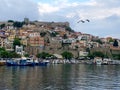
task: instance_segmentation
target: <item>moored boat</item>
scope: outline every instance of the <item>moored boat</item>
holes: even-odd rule
[[[110,64],[111,60],[112,59],[106,58],[104,58],[102,62],[102,65],[106,65]]]
[[[38,62],[38,64],[36,65],[41,66],[47,66],[48,62]]]
[[[12,59],[8,60],[7,59],[6,65],[9,66],[17,66],[18,65],[17,61],[16,61]]]
[[[2,59],[1,61],[0,59],[0,66],[6,65],[6,61]]]
[[[21,59],[17,60],[9,59],[11,60],[7,60],[6,65],[9,66],[34,66],[36,64],[33,62],[28,62],[27,59]]]
[[[35,64],[38,66],[47,66],[49,62],[49,60],[35,60]]]
[[[101,65],[102,63],[102,58],[98,57],[95,57],[94,60],[94,64]]]

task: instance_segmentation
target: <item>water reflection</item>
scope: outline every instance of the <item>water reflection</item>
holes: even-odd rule
[[[4,66],[0,67],[0,90],[119,90],[120,88],[120,66],[116,66],[112,65],[111,66],[107,65],[99,66],[89,65],[67,64],[60,65],[60,64],[58,65],[52,65],[45,67],[8,67]]]

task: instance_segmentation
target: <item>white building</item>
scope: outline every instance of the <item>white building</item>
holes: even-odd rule
[[[15,51],[16,53],[22,55],[23,55],[24,51],[23,50],[23,46],[17,46],[16,44]]]
[[[88,55],[88,52],[83,51],[79,51],[79,55],[80,57],[83,56],[84,57]]]

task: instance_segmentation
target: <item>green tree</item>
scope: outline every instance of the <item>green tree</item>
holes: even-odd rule
[[[27,57],[31,56],[28,54],[23,55],[26,57]]]
[[[112,54],[113,58],[113,59],[118,60],[120,60],[120,54]]]
[[[5,27],[5,24],[4,23],[0,25],[0,27],[1,29]]]
[[[20,58],[22,56],[20,55],[15,52],[10,52],[5,50],[5,48],[0,48],[0,57],[3,58]]]
[[[20,58],[21,56],[22,55],[15,53],[17,52],[10,52],[10,58]]]
[[[90,59],[94,59],[95,56],[93,54],[89,53],[88,56]]]
[[[14,47],[14,50],[16,45],[20,46],[21,44],[20,39],[19,38],[15,38],[13,42],[13,49]]]
[[[111,37],[109,41],[110,42],[114,42],[114,41]]]
[[[78,50],[79,46],[78,48],[78,45],[75,45],[75,49]]]
[[[118,54],[118,58],[120,61],[120,54]]]
[[[86,48],[86,52],[90,53],[90,48]]]
[[[66,52],[64,52],[61,54],[63,58],[70,60],[72,57],[73,59],[73,54],[70,52],[64,51]]]
[[[50,43],[49,37],[48,39],[47,37],[46,43]]]
[[[9,58],[9,52],[5,51],[1,51],[0,55],[1,53],[1,58]]]
[[[103,43],[99,38],[96,42],[100,43],[98,44],[103,44]]]
[[[75,31],[70,28],[72,27],[67,26],[66,25],[65,30],[70,32],[74,32]]]
[[[41,32],[40,35],[42,37],[44,37],[46,34],[46,32]]]
[[[63,39],[67,39],[68,37],[65,33],[63,36]]]
[[[115,38],[113,45],[114,47],[118,47],[118,42]]]
[[[5,51],[5,48],[4,47],[0,47],[0,52],[3,51]]]
[[[100,51],[96,51],[91,54],[93,57],[99,57],[104,58],[105,55],[101,52]]]
[[[4,49],[6,48],[0,47],[0,57],[2,57],[2,54],[1,53],[6,50]]]
[[[40,53],[39,52],[36,56],[39,58],[46,59],[47,57],[51,57],[52,55],[48,53],[44,52]]]
[[[21,28],[22,27],[24,23],[23,22],[19,22],[17,21],[13,23],[13,26],[17,28]]]
[[[55,36],[59,33],[53,32],[49,35],[52,37],[57,37]]]
[[[8,22],[13,22],[11,23],[15,22],[12,20],[8,20]]]

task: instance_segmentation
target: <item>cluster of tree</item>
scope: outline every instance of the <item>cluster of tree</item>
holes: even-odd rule
[[[103,42],[99,39],[95,41],[99,43],[99,44],[103,44]]]
[[[72,27],[67,26],[66,25],[65,30],[71,32],[76,32],[72,29],[70,28]]]
[[[113,54],[112,57],[113,55],[113,59],[118,60],[120,60],[120,54]]]
[[[72,60],[70,59],[73,58],[73,54],[70,52],[66,51],[61,54],[64,59]]]
[[[15,52],[6,51],[4,48],[0,48],[0,57],[3,58],[20,58],[22,56],[20,55]]]
[[[40,35],[42,37],[44,37],[46,34],[46,32],[41,32]]]
[[[38,58],[45,59],[50,57],[54,55],[51,55],[51,54],[44,52],[40,53],[39,53],[36,55]]]
[[[103,42],[99,39],[95,40],[91,40],[94,42],[98,42],[99,44],[103,44]]]
[[[5,25],[4,23],[0,25],[0,29],[2,29],[6,26]]]
[[[24,22],[20,22],[17,21],[13,22],[13,26],[17,28],[21,28],[24,24]]]
[[[23,55],[26,57],[28,57],[31,56],[27,53]]]
[[[64,39],[68,39],[68,38],[67,34],[64,34],[62,38]]]
[[[12,20],[8,20],[8,24],[10,21],[10,23],[14,23],[14,21]]]
[[[55,36],[59,33],[55,32],[53,32],[51,33],[50,34],[51,37],[57,37]]]
[[[54,55],[44,52],[40,52],[42,53],[39,53],[36,55],[37,57],[42,59],[51,58],[53,59],[56,58]],[[71,60],[72,57],[73,59],[73,54],[70,52],[64,51],[66,52],[64,52],[61,54],[63,58],[67,60],[67,59],[70,60]]]
[[[25,23],[25,22],[16,21],[10,20],[8,20],[8,23],[13,23],[13,26],[17,28],[21,28]],[[5,27],[5,23],[4,23],[0,25],[0,29],[4,28]]]
[[[118,47],[119,45],[118,46],[118,42],[115,38],[113,45],[114,47]]]
[[[88,58],[89,56],[92,60],[93,59],[96,57],[101,57],[102,58],[106,57],[105,54],[99,51],[94,51],[96,52],[90,53],[88,54]]]
[[[20,46],[21,44],[20,39],[19,38],[15,38],[13,42],[13,48],[15,51],[15,47],[16,45]]]
[[[111,37],[109,41],[111,44],[111,42],[115,42],[114,41]]]

